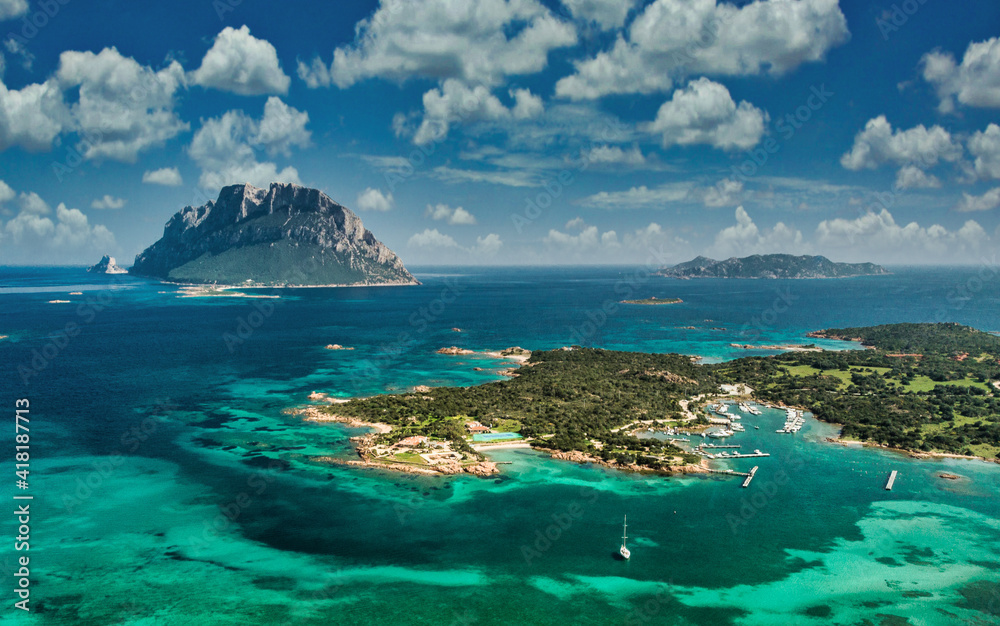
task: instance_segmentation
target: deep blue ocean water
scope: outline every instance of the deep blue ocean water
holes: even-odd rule
[[[351,456],[351,428],[306,422],[286,412],[317,390],[344,397],[405,390],[415,385],[468,385],[498,379],[502,360],[436,355],[438,347],[547,349],[576,343],[625,350],[685,353],[713,361],[767,353],[733,348],[735,344],[812,343],[804,334],[821,328],[907,321],[953,321],[1000,332],[1000,276],[987,267],[898,269],[891,276],[809,281],[675,280],[651,277],[643,268],[415,268],[422,286],[248,291],[277,299],[184,298],[177,287],[132,278],[90,275],[79,268],[0,268],[0,354],[5,406],[12,417],[16,397],[31,400],[32,614],[3,610],[4,622],[50,624],[398,623],[403,624],[1000,624],[1000,465],[966,461],[918,461],[888,452],[826,444],[836,428],[810,420],[796,437],[775,435],[783,415],[767,411],[738,443],[773,453],[768,459],[727,462],[736,470],[759,463],[761,473],[745,491],[733,479],[636,476],[560,462],[529,450],[497,452],[496,459],[512,461],[498,478],[426,478],[316,463],[315,456]],[[628,513],[633,559],[626,563],[614,559],[623,514]],[[619,304],[620,299],[681,297],[683,304],[653,307]],[[901,471],[893,492],[882,489],[891,468]],[[3,550],[5,574],[18,555],[10,548]],[[943,469],[964,477],[952,483],[936,477]],[[4,460],[13,492],[12,453]],[[840,342],[821,342],[832,349],[857,348]],[[331,342],[355,349],[326,351]],[[246,454],[243,444],[267,452]]]

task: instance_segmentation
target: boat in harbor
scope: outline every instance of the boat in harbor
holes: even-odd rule
[[[775,431],[779,433],[796,433],[801,429],[805,422],[802,411],[790,408],[786,408],[786,420],[783,428]]]
[[[723,429],[719,431],[715,431],[707,433],[707,437],[718,438],[725,438],[733,435],[735,433],[731,430]]]
[[[629,560],[631,555],[630,550],[626,547],[627,533],[627,516],[626,514],[624,521],[622,543],[619,553],[624,560]]]

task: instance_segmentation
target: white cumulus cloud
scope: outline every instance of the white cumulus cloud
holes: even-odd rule
[[[162,168],[155,170],[148,170],[143,173],[142,180],[143,183],[167,186],[180,186],[183,182],[182,176],[175,166],[170,168]]]
[[[541,99],[524,89],[510,91],[516,103],[509,109],[487,88],[481,85],[472,87],[458,80],[448,78],[440,87],[429,90],[423,96],[423,118],[413,137],[413,142],[418,145],[444,140],[453,124],[486,121],[522,120],[539,116],[544,110]],[[402,125],[397,123],[397,134],[403,133]]]
[[[439,204],[435,205],[427,205],[425,215],[436,221],[445,220],[448,224],[455,225],[473,225],[477,223],[475,217],[462,207],[457,207],[453,208],[445,204]]]
[[[730,3],[705,0],[682,2],[675,0],[656,0],[644,8],[623,34],[619,34],[611,48],[575,64],[575,73],[557,82],[556,95],[579,100],[599,98],[611,94],[649,93],[668,90],[675,82],[696,74],[741,76],[764,74],[781,75],[805,63],[822,60],[830,49],[849,39],[846,20],[836,0],[762,0],[737,7]]]
[[[878,262],[910,262],[929,259],[944,263],[969,261],[976,258],[976,253],[989,242],[989,237],[977,222],[969,219],[959,230],[951,231],[937,223],[926,228],[914,221],[904,225],[897,224],[889,211],[884,209],[878,213],[870,211],[854,219],[839,218],[821,221],[816,230],[816,245],[839,255],[859,260],[872,260]]]
[[[426,229],[423,231],[412,235],[408,241],[408,246],[412,247],[438,249],[447,248],[458,248],[460,247],[454,238],[448,235],[441,233],[436,229]]]
[[[745,101],[736,104],[725,86],[704,77],[689,83],[685,88],[675,91],[671,98],[660,107],[655,120],[646,127],[649,132],[661,134],[663,146],[705,144],[726,150],[751,148],[759,142],[764,133],[767,114]]]
[[[941,181],[934,175],[926,173],[921,169],[913,165],[906,165],[899,170],[896,179],[895,186],[901,189],[926,188],[941,188]]]
[[[913,165],[922,169],[932,167],[942,160],[952,162],[959,160],[962,154],[961,146],[948,131],[938,125],[928,129],[923,124],[907,130],[894,129],[883,114],[868,121],[864,129],[856,135],[851,150],[843,155],[841,159],[842,166],[850,170],[873,169],[883,164]]]
[[[968,141],[968,147],[971,154],[975,157],[974,168],[976,175],[983,179],[1000,179],[1000,126],[991,122],[984,131],[978,131],[971,136]]]
[[[637,0],[562,0],[562,4],[569,9],[574,18],[587,22],[593,22],[599,25],[602,29],[610,30],[622,27],[630,10],[635,6]]]
[[[491,233],[484,237],[477,237],[475,246],[472,249],[473,254],[480,256],[491,257],[496,255],[502,247],[503,243],[499,235],[495,233]]]
[[[497,233],[490,233],[485,236],[478,236],[472,246],[464,246],[458,243],[454,238],[435,229],[426,229],[411,236],[407,243],[408,247],[421,250],[429,255],[428,259],[436,262],[477,261],[496,256],[503,246],[503,241]]]
[[[356,205],[359,211],[376,211],[383,212],[388,211],[394,206],[394,199],[392,193],[384,194],[378,189],[368,187],[357,196]]]
[[[10,90],[0,80],[0,152],[12,146],[19,146],[30,151],[42,151],[50,149],[53,141],[70,123],[70,114],[63,100],[62,94],[56,83],[50,80],[44,83],[30,84],[19,90]]]
[[[956,99],[961,104],[975,107],[1000,108],[1000,38],[994,37],[982,42],[971,42],[967,48],[961,63],[957,63],[952,53],[936,51],[925,54],[921,61],[923,79],[935,86],[940,100],[939,110],[944,113],[954,112]]]
[[[636,186],[624,191],[602,191],[580,200],[580,204],[587,207],[607,209],[663,208],[671,203],[689,200],[693,186],[689,184],[682,183],[680,184],[665,184],[654,188],[650,188],[644,185]]]
[[[506,76],[533,74],[545,69],[550,50],[575,45],[577,38],[574,26],[560,20],[536,0],[479,0],[475,2],[457,2],[453,0],[382,0],[373,15],[357,24],[355,42],[335,49],[332,65],[328,66],[320,59],[298,64],[298,74],[311,88],[333,84],[344,89],[362,80],[376,77],[400,82],[417,77],[440,80],[457,79],[473,84],[498,85]]]
[[[289,157],[292,147],[306,148],[311,144],[311,133],[306,128],[310,117],[307,112],[298,110],[284,103],[280,98],[272,96],[266,101],[263,116],[257,126],[254,142],[265,148],[270,155],[280,154]]]
[[[239,30],[227,26],[216,37],[214,43],[203,59],[199,68],[191,72],[191,81],[195,84],[243,95],[286,94],[291,80],[282,70],[274,46],[267,41],[253,37],[245,24]]]
[[[719,258],[727,258],[733,256],[746,256],[754,254],[779,253],[798,254],[804,249],[802,232],[779,222],[771,229],[760,229],[741,205],[735,209],[736,224],[726,227],[716,235],[710,254]]]
[[[589,165],[629,165],[636,166],[646,164],[646,158],[639,147],[635,145],[626,150],[618,146],[598,145],[592,147],[581,155],[583,161]]]
[[[176,92],[185,85],[184,71],[178,62],[173,61],[158,72],[122,55],[114,47],[103,49],[100,53],[68,51],[62,53],[55,77],[63,91],[78,88],[78,101],[72,105],[73,129],[82,137],[77,147],[87,159],[107,159],[133,163],[140,152],[163,143],[189,128],[174,111]]]
[[[1000,206],[1000,187],[996,187],[979,196],[963,193],[963,198],[954,209],[959,212],[976,212],[993,210]]]
[[[106,193],[103,197],[96,199],[91,202],[91,208],[100,210],[115,209],[120,209],[124,207],[126,203],[125,199],[114,197]]]
[[[715,208],[728,206],[732,206],[738,204],[743,194],[744,186],[742,182],[728,178],[720,181],[705,191],[703,198],[703,202],[705,206]]]
[[[0,180],[0,205],[8,202],[16,197],[16,194],[10,186],[4,181]]]
[[[76,262],[87,261],[96,255],[113,249],[116,244],[114,236],[104,225],[92,225],[86,215],[78,209],[69,208],[63,203],[58,204],[54,213],[47,203],[34,192],[26,192],[19,195],[19,213],[3,225],[2,233],[8,241],[5,245],[6,258],[14,262],[34,264],[51,263],[55,256],[62,262]]]
[[[0,21],[16,18],[28,12],[29,6],[27,0],[0,0]]]
[[[291,146],[306,147],[309,143],[309,133],[304,129],[309,117],[286,105],[276,97],[270,97],[265,106],[265,112],[260,120],[253,119],[241,110],[229,110],[220,117],[204,120],[200,129],[196,132],[188,149],[188,154],[203,171],[198,182],[202,188],[215,189],[228,185],[247,182],[265,188],[273,182],[301,183],[297,169],[291,166],[279,170],[276,163],[258,160],[257,150],[265,150],[271,154],[287,154]],[[275,129],[284,129],[285,134],[275,134]]]

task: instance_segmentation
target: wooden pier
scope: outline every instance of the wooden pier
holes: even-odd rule
[[[728,475],[749,476],[748,473],[739,472],[732,470],[720,470],[716,469],[706,468],[706,471],[712,473]]]
[[[756,473],[758,469],[758,466],[754,466],[747,475],[742,485],[743,489],[744,488],[748,487]]]
[[[892,490],[893,485],[898,473],[897,469],[891,472],[885,487],[885,490]]]

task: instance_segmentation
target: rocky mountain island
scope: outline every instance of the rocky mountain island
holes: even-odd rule
[[[679,278],[814,278],[844,278],[848,277],[889,274],[887,270],[881,266],[871,263],[839,263],[831,261],[823,256],[797,256],[785,254],[770,254],[766,255],[754,255],[742,258],[733,257],[726,260],[720,261],[701,256],[690,261],[660,270],[657,274],[668,277]]]
[[[292,184],[272,183],[267,190],[242,183],[221,189],[217,200],[198,207],[186,207],[170,218],[165,227],[163,237],[136,257],[131,274],[175,282],[251,286],[325,286],[418,284],[396,254],[373,236],[357,215],[318,190]]]
[[[115,258],[107,255],[104,255],[98,263],[88,268],[88,272],[94,273],[113,274],[123,274],[129,271],[117,265]]]

